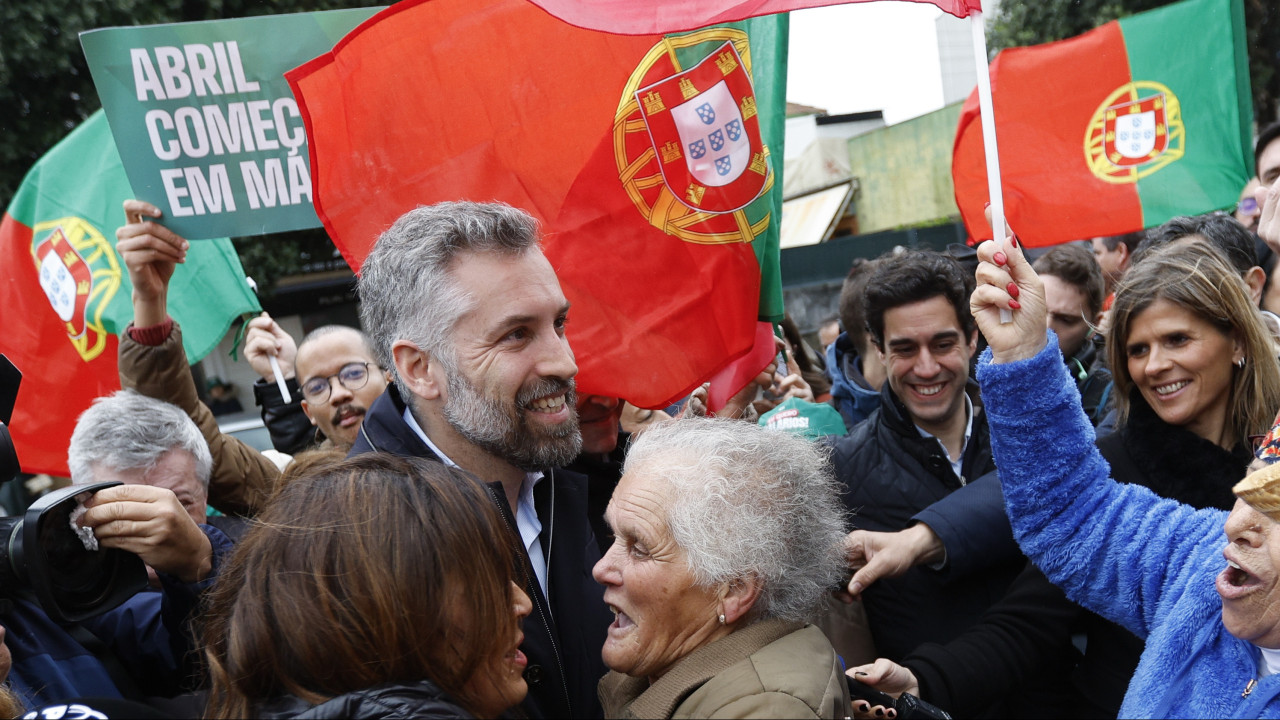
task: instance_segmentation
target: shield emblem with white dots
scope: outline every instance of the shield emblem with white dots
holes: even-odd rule
[[[762,141],[751,81],[732,42],[726,42],[693,67],[640,89],[636,93],[665,182],[676,198],[693,209],[714,213],[734,212],[752,202],[764,190],[769,170],[767,152]]]
[[[1129,167],[1149,162],[1164,152],[1168,145],[1169,136],[1166,119],[1166,100],[1164,94],[1157,94],[1142,99],[1129,101],[1108,107],[1105,112],[1104,141],[1105,158],[1115,167]]]

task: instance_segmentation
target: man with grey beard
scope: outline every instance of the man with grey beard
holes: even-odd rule
[[[373,339],[380,366],[394,369],[394,383],[371,405],[350,453],[378,451],[434,459],[467,470],[489,484],[491,496],[512,528],[524,587],[534,606],[523,625],[529,694],[522,707],[531,717],[598,717],[601,713],[595,687],[606,671],[600,653],[612,617],[590,572],[599,555],[588,521],[586,477],[560,469],[578,456],[582,443],[575,406],[574,379],[578,369],[564,332],[569,306],[552,267],[540,249],[537,223],[529,214],[502,204],[456,202],[420,207],[405,214],[379,238],[362,268],[359,284],[362,326]]]

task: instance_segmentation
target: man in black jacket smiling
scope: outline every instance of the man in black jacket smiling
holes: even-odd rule
[[[465,469],[490,484],[491,496],[518,537],[521,571],[534,609],[523,624],[529,696],[522,707],[534,717],[593,717],[601,714],[595,687],[605,672],[600,653],[611,617],[590,571],[599,555],[588,521],[585,477],[559,468],[576,458],[582,443],[575,407],[574,377],[578,369],[564,332],[569,307],[552,267],[539,248],[536,221],[524,212],[502,204],[457,202],[417,208],[407,213],[381,235],[362,268],[359,285],[362,324],[373,338],[380,366],[394,369],[394,384],[370,407],[351,453],[377,451],[431,458]]]
[[[878,653],[898,661],[922,642],[944,642],[962,631],[1000,596],[1023,564],[1006,527],[1008,553],[992,567],[958,577],[949,572],[944,548],[958,542],[976,542],[992,523],[944,525],[928,514],[929,506],[994,470],[986,425],[969,371],[978,333],[968,306],[972,280],[953,259],[933,252],[910,251],[882,258],[866,284],[863,297],[868,331],[887,376],[878,409],[834,445],[833,464],[844,487],[844,499],[860,532],[894,533],[897,538],[920,536],[918,547],[931,549],[927,557],[913,558],[911,564],[922,563],[897,577],[880,580],[862,590],[855,579],[848,590],[862,598]],[[999,491],[993,475],[980,481],[984,487]],[[855,531],[850,543],[877,539]]]

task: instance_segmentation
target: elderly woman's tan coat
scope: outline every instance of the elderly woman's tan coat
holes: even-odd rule
[[[823,633],[813,625],[779,620],[766,620],[748,626],[700,648],[677,662],[652,686],[646,678],[634,678],[612,671],[600,681],[599,694],[607,718],[848,718],[851,706],[840,662]]]

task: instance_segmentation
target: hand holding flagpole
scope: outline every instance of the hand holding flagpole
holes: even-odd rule
[[[293,401],[286,382],[287,377],[294,377],[296,354],[296,345],[292,337],[281,328],[267,313],[262,313],[248,322],[245,338],[245,358],[258,374],[266,381],[274,380],[280,390],[283,401],[287,404]]]
[[[292,398],[281,370],[277,359],[275,355],[271,353],[268,358],[275,380],[280,391],[284,402],[287,404],[292,402]]]
[[[972,11],[969,16],[971,26],[976,70],[981,122],[985,153],[993,238],[1001,251],[1007,251],[1004,230],[1005,226],[1000,169],[995,129],[994,114],[983,15],[981,11]],[[1013,322],[1011,311],[1001,308],[1000,316],[1001,323]]]

